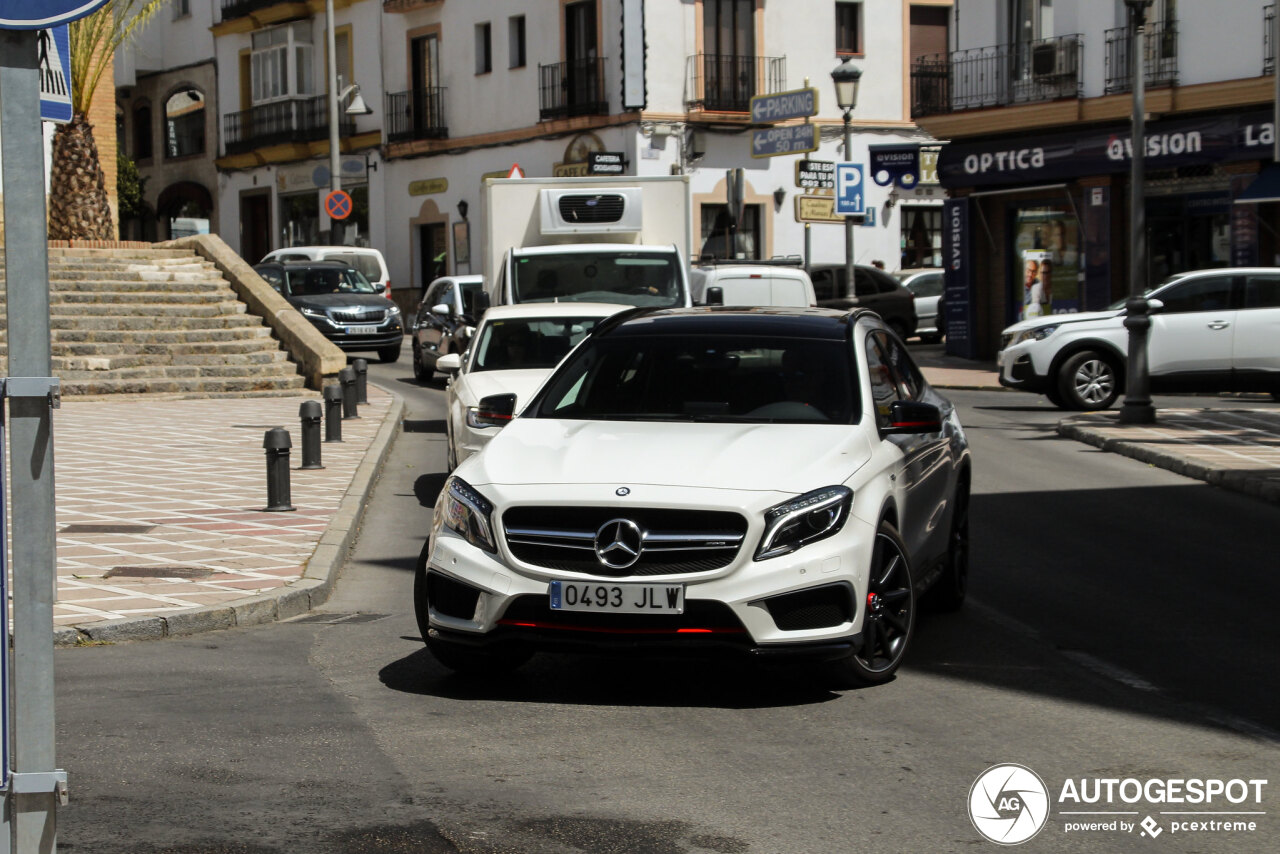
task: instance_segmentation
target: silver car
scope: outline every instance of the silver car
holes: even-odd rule
[[[944,279],[941,269],[935,268],[914,268],[900,270],[892,274],[914,295],[917,318],[916,334],[923,343],[935,343],[941,340],[943,335],[938,315],[938,308],[943,289]]]

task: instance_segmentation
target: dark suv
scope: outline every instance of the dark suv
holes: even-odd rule
[[[358,270],[343,263],[319,261],[258,263],[253,269],[279,292],[331,341],[344,351],[375,351],[382,362],[395,362],[399,357],[404,335],[399,308],[391,300],[379,295],[378,288]]]
[[[847,281],[846,267],[842,264],[818,264],[810,266],[810,275],[819,307],[841,309],[856,307],[866,308],[876,312],[895,333],[904,341],[915,333],[917,322],[913,294],[891,275],[873,267],[859,265],[855,266],[855,286],[853,295],[847,296],[845,285]]]

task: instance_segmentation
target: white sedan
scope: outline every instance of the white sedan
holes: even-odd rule
[[[447,408],[448,466],[450,471],[485,445],[510,418],[479,411],[480,399],[495,395],[509,394],[514,396],[513,411],[518,411],[562,358],[590,332],[600,320],[629,307],[624,305],[593,303],[533,303],[490,307],[485,314],[466,352],[462,355],[450,354],[438,358],[436,369],[451,376],[446,391]]]

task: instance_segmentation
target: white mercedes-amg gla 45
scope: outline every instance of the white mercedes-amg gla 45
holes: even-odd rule
[[[968,573],[970,450],[953,406],[927,384],[900,340],[874,313],[864,310],[713,308],[630,310],[604,320],[572,351],[517,415],[512,394],[482,399],[476,415],[503,427],[481,452],[461,463],[444,485],[416,571],[415,609],[424,640],[437,659],[457,672],[498,672],[520,665],[537,651],[681,650],[690,655],[726,652],[829,660],[850,680],[873,685],[890,679],[904,659],[922,602],[950,610],[963,603]]]

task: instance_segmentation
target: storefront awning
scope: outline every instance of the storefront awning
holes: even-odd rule
[[[1280,164],[1267,164],[1251,184],[1234,200],[1234,204],[1253,204],[1273,202],[1280,202]]]

